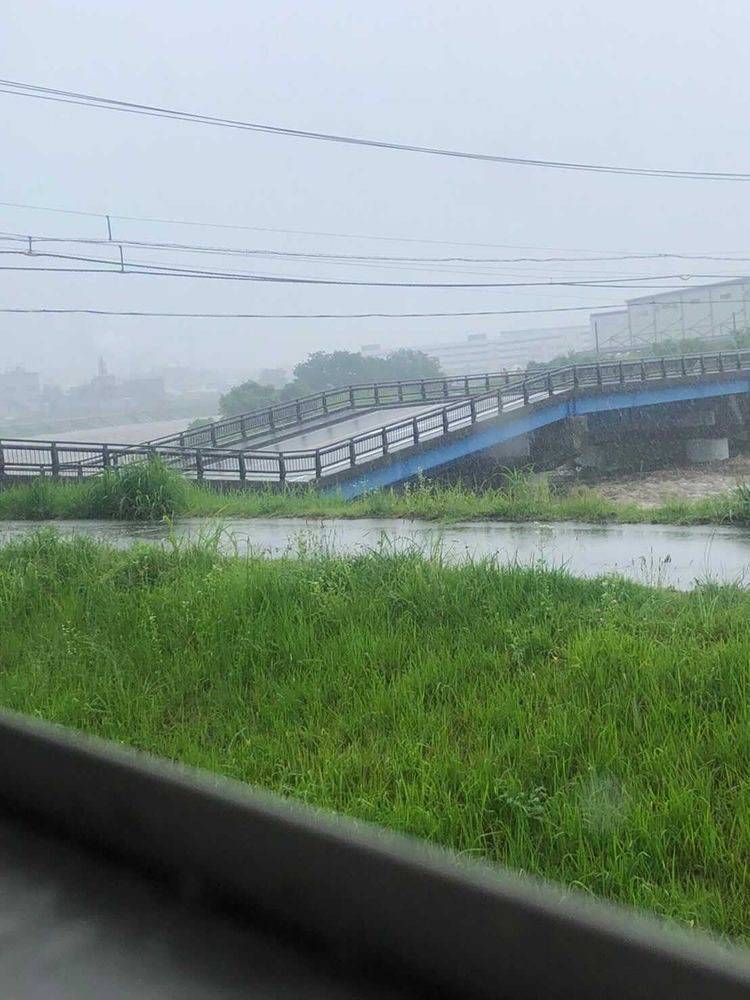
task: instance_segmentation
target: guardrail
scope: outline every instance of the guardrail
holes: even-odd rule
[[[143,443],[149,445],[172,445],[182,447],[210,447],[272,435],[284,430],[297,427],[306,422],[353,410],[380,408],[450,399],[489,392],[492,388],[519,380],[523,373],[501,372],[360,384],[326,390],[261,409],[230,417],[175,434],[160,437]]]
[[[340,473],[396,452],[558,395],[586,388],[633,384],[750,370],[750,350],[712,354],[582,365],[529,375],[477,395],[470,395],[411,417],[314,449],[282,452],[211,447],[176,447],[154,443],[147,445],[103,444],[25,440],[0,441],[0,475],[7,478],[46,474],[61,479],[79,478],[158,457],[192,479],[245,482],[311,482]]]

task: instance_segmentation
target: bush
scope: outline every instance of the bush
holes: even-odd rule
[[[55,502],[59,495],[58,484],[46,477],[38,477],[27,486],[14,490],[15,496],[11,496],[10,500],[17,500],[17,509],[13,510],[13,515],[21,518],[35,520],[42,520],[54,518],[58,513],[58,506]]]
[[[181,513],[187,506],[187,485],[184,479],[157,459],[146,462],[129,465],[121,469],[107,471],[91,480],[83,504],[85,508],[84,516],[128,520],[159,520]]]

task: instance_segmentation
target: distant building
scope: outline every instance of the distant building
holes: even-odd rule
[[[116,386],[116,393],[118,397],[146,405],[163,401],[166,395],[164,380],[161,376],[146,376],[130,378],[120,381]]]
[[[464,339],[426,345],[420,345],[416,348],[437,360],[444,372],[449,375],[508,370],[525,367],[531,361],[547,361],[571,351],[592,349],[591,329],[587,326],[568,326],[548,328],[533,328],[491,333],[476,333],[467,335]],[[367,344],[360,352],[372,357],[384,353],[379,344]]]
[[[604,349],[614,346],[640,346],[669,339],[678,340],[724,336],[750,329],[750,278],[742,277],[712,284],[653,294],[628,300],[624,308],[591,314],[591,337]]]
[[[234,373],[230,374],[206,369],[196,369],[183,365],[168,365],[152,369],[151,375],[163,377],[166,392],[180,395],[197,393],[216,392],[223,392],[233,384],[234,378]]]
[[[27,412],[39,406],[41,394],[40,373],[27,371],[21,367],[17,368],[0,373],[0,414],[10,415]]]

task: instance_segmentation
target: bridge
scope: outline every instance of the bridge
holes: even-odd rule
[[[227,487],[310,484],[339,491],[347,498],[483,458],[502,466],[519,455],[577,453],[585,464],[602,465],[616,440],[629,436],[654,448],[666,437],[685,439],[688,456],[697,461],[728,457],[727,434],[744,426],[750,385],[750,350],[608,362],[513,375],[507,372],[349,386],[326,391],[140,444],[125,444],[3,439],[0,443],[0,479],[7,483],[46,475],[62,480],[84,477],[157,457],[195,481]]]

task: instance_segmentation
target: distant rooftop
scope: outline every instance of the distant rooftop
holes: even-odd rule
[[[685,294],[693,294],[703,292],[730,286],[735,286],[750,283],[750,277],[745,276],[699,286],[686,286],[682,288],[635,298],[627,300],[627,305],[636,304],[650,303],[655,300],[672,298],[676,295]]]

